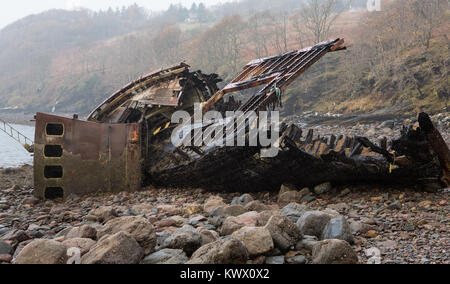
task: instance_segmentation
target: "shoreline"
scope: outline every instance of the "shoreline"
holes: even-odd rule
[[[64,244],[78,237],[89,243],[88,254],[95,254],[97,250],[94,244],[105,246],[111,245],[97,238],[97,233],[123,221],[142,225],[150,234],[141,236],[138,232],[132,232],[146,251],[138,247],[140,257],[135,259],[132,254],[114,254],[124,263],[165,263],[165,259],[157,258],[164,248],[176,249],[177,255],[173,256],[177,263],[187,263],[193,252],[205,245],[214,246],[220,244],[220,236],[228,236],[237,231],[254,229],[238,222],[250,222],[263,231],[272,216],[285,216],[283,220],[290,220],[302,230],[301,216],[307,213],[332,218],[344,218],[344,232],[351,234],[349,251],[358,263],[371,263],[371,256],[367,252],[375,248],[381,252],[379,261],[384,264],[428,263],[449,264],[448,252],[450,225],[447,219],[450,209],[448,190],[442,190],[435,193],[425,192],[412,187],[344,186],[333,187],[326,193],[317,194],[312,188],[308,190],[310,198],[303,201],[288,197],[284,191],[260,192],[245,194],[237,192],[225,193],[210,192],[204,189],[146,188],[137,192],[124,192],[116,194],[102,193],[80,196],[73,195],[66,200],[39,200],[33,197],[32,167],[26,167],[0,171],[0,196],[3,201],[0,205],[3,211],[0,215],[0,234],[12,244],[13,250],[5,263],[14,263],[25,246],[42,238],[56,240],[52,245]],[[256,256],[247,256],[241,261],[249,264],[294,263],[303,264],[315,263],[312,247],[322,242],[322,238],[310,234],[285,251],[270,246]],[[244,243],[261,245],[265,243],[243,239]],[[38,256],[46,251],[37,250],[31,254]],[[181,245],[171,239],[179,240]],[[113,240],[119,236],[112,235]]]

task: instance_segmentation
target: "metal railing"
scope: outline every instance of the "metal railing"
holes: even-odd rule
[[[34,152],[34,144],[33,140],[30,139],[11,126],[11,125],[4,121],[4,120],[0,119],[0,130],[2,131],[19,143],[29,152],[32,153]]]

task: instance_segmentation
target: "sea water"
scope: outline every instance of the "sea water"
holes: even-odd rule
[[[23,146],[16,141],[5,133],[0,130],[0,168],[18,167],[26,164],[31,165],[33,164],[33,158],[32,154],[26,151]],[[29,139],[34,140],[34,126],[16,125],[11,126],[24,135]]]

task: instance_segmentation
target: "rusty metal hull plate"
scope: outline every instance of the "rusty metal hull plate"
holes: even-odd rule
[[[45,198],[47,189],[62,189],[65,198],[73,193],[81,195],[98,192],[107,192],[136,191],[140,189],[142,176],[141,167],[140,124],[112,124],[88,122],[39,113],[36,117],[34,171],[35,195],[40,198]]]

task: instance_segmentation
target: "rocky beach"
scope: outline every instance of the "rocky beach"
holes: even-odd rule
[[[450,189],[428,189],[418,185],[404,186],[388,186],[365,184],[335,186],[327,182],[312,188],[298,188],[285,183],[277,192],[233,193],[210,192],[206,189],[144,188],[141,192],[79,196],[71,195],[65,200],[39,200],[33,197],[32,166],[10,169],[0,169],[0,263],[75,263],[92,264],[96,263],[171,264],[269,264],[373,263],[400,264],[408,263],[450,264]],[[364,135],[376,142],[382,135],[391,138],[409,121],[388,120],[381,122],[357,122],[352,125],[332,124],[313,126],[319,135],[338,133],[350,135]],[[450,141],[450,121],[448,113],[432,117],[448,145]]]

